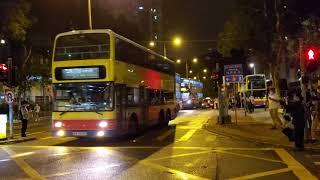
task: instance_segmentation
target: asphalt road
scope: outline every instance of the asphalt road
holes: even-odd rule
[[[179,117],[172,121],[168,127],[155,127],[148,130],[135,137],[127,137],[103,140],[67,138],[60,138],[50,137],[50,126],[36,127],[29,130],[29,136],[36,136],[37,140],[20,143],[12,145],[0,146],[0,179],[131,179],[150,179],[154,180],[159,179],[316,179],[320,177],[320,150],[309,150],[305,152],[293,152],[292,150],[270,145],[255,144],[244,140],[236,140],[209,132],[202,128],[209,118],[218,112],[210,110],[186,110],[180,112]]]

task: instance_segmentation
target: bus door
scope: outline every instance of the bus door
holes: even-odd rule
[[[140,102],[139,102],[141,109],[141,117],[142,125],[144,126],[148,124],[148,113],[149,109],[148,111],[147,96],[147,92],[145,91],[147,91],[142,85],[139,89],[139,98]]]
[[[120,129],[125,129],[126,114],[126,110],[127,94],[127,90],[125,85],[124,85],[119,84],[115,86],[116,104],[116,112],[117,116],[118,126]]]

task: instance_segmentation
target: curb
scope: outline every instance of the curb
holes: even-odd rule
[[[240,140],[248,142],[257,143],[255,144],[271,145],[276,147],[289,148],[294,148],[294,145],[285,145],[277,143],[270,141],[263,140],[259,139],[252,138],[236,135],[238,136],[236,136],[231,133],[222,132],[217,130],[212,130],[214,129],[208,128],[211,126],[207,123],[205,124],[204,124],[203,128],[209,132],[217,134],[223,136],[238,140]],[[305,146],[305,149],[316,150],[320,150],[320,147],[313,147]]]
[[[36,140],[38,138],[32,137],[28,138],[27,136],[27,138],[23,138],[13,139],[2,140],[0,141],[0,145],[13,144],[24,142]]]

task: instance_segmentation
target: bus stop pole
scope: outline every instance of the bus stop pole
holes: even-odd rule
[[[10,130],[10,139],[13,139],[13,107],[12,103],[9,103],[9,116]]]
[[[89,25],[89,29],[90,29],[94,28],[92,26],[92,13],[91,4],[91,0],[88,0],[88,11]]]

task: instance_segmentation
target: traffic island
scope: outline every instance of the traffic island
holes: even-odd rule
[[[237,124],[235,118],[235,113],[231,111],[228,113],[231,115],[232,123],[230,124],[222,124],[217,123],[216,117],[210,118],[204,128],[211,132],[221,135],[240,140],[245,141],[262,144],[266,144],[275,146],[280,147],[287,147],[291,148],[294,147],[294,143],[289,141],[287,137],[283,134],[281,129],[272,129],[272,121],[270,117],[269,112],[262,109],[255,109],[257,110],[253,113],[245,115],[244,111],[237,111]],[[316,148],[316,149],[320,148],[320,144],[305,144],[305,148]]]

